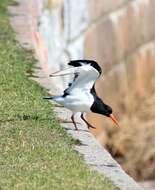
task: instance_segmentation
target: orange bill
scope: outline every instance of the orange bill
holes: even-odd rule
[[[119,124],[117,120],[113,114],[110,114],[110,117],[113,122],[119,127],[121,127]]]

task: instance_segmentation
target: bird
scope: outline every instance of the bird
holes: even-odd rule
[[[95,83],[102,73],[102,69],[96,61],[92,60],[82,59],[84,60],[71,60],[68,64],[69,67],[65,69],[58,71],[55,72],[49,75],[51,77],[55,77],[69,75],[74,75],[73,79],[68,85],[61,95],[46,97],[44,99],[52,100],[65,107],[72,111],[73,115],[72,113],[71,119],[74,125],[75,129],[75,130],[79,130],[76,123],[74,117],[76,113],[80,112],[80,116],[83,121],[87,124],[88,128],[96,128],[90,124],[84,117],[84,113],[88,113],[91,112],[102,115],[108,117],[119,127],[121,127],[120,126],[116,118],[113,114],[112,108],[103,101],[97,94],[95,88]]]

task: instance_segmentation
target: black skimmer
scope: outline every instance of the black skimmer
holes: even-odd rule
[[[78,112],[82,113],[81,114],[81,119],[88,125],[88,129],[90,127],[94,127],[88,123],[84,117],[84,113],[91,112],[103,115],[108,117],[111,118],[114,123],[118,126],[120,126],[119,125],[116,119],[112,113],[112,108],[103,102],[98,96],[95,90],[95,83],[96,81],[100,76],[102,72],[101,68],[98,64],[98,63],[92,60],[73,60],[68,63],[68,65],[72,67],[70,67],[66,69],[55,72],[50,75],[50,77],[64,76],[67,75],[73,74],[74,76],[73,81],[69,83],[68,87],[65,89],[62,95],[48,97],[47,99],[53,100],[60,104],[69,109],[73,112],[71,118],[76,130],[78,130],[76,123],[74,119],[74,115]]]

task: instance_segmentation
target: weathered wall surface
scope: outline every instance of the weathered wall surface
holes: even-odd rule
[[[147,93],[151,78],[155,73],[155,65],[154,61],[155,55],[155,45],[154,41],[155,35],[155,24],[154,20],[155,4],[154,0],[121,0],[119,1],[89,0],[90,25],[86,33],[85,44],[85,57],[96,59],[102,66],[104,71],[106,72],[105,79],[100,81],[98,85],[98,89],[103,96],[116,107],[122,107],[128,111],[131,105],[130,99],[134,96],[139,97],[144,97]],[[105,87],[105,90],[99,90],[102,85]]]
[[[90,0],[88,5],[89,15],[89,26],[85,35],[85,57],[97,60],[101,65],[106,75],[98,81],[96,88],[105,101],[112,105],[113,109],[120,117],[120,122],[126,129],[111,134],[112,144],[112,149],[114,154],[117,155],[124,168],[137,179],[155,179],[155,168],[154,166],[155,160],[152,156],[154,151],[152,136],[154,136],[155,122],[154,118],[155,104],[154,105],[155,95],[155,24],[154,20],[155,8],[155,1],[151,0],[124,0],[116,1],[112,0],[108,1],[100,0]],[[88,115],[89,121],[97,126],[97,130],[93,131],[101,143],[105,143],[106,139],[102,132],[106,118],[102,118],[98,116]]]

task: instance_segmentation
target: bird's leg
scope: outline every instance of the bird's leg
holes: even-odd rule
[[[76,123],[74,119],[74,114],[72,114],[71,119],[74,125],[76,131],[77,130],[78,130],[77,124]]]
[[[88,123],[84,117],[84,113],[81,113],[81,118],[87,125],[89,130],[89,128],[94,128],[95,130],[95,127]]]

